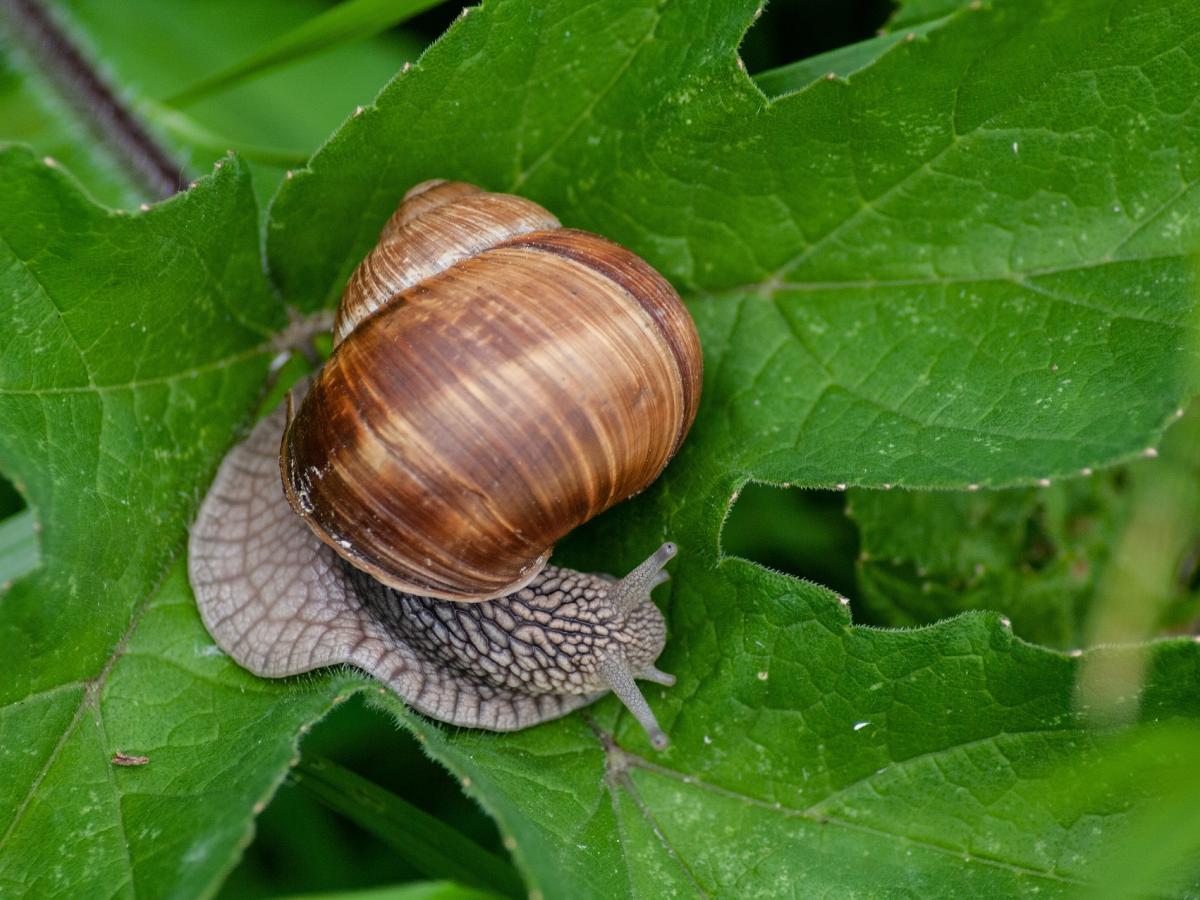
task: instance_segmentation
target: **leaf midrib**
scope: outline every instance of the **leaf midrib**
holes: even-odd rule
[[[1031,85],[1026,94],[1011,96],[1009,101],[964,132],[956,130],[961,87],[967,71],[954,87],[954,103],[949,116],[951,134],[947,143],[932,155],[923,160],[874,197],[868,198],[858,191],[862,202],[855,210],[812,242],[807,243],[801,251],[779,265],[771,276],[771,280],[780,280],[803,265],[826,244],[844,230],[859,220],[864,213],[874,210],[919,175],[936,173],[933,167],[966,139],[978,134],[998,130],[988,128],[997,118],[1025,105],[1042,92],[1047,85],[1068,70],[1069,64],[1084,56],[1094,45],[1093,41],[1082,47],[1068,60],[1063,60],[1035,85]],[[980,53],[967,69],[968,73],[985,54]],[[1110,2],[1108,18],[1111,22],[1111,13],[1114,3]],[[1182,43],[1169,49],[1184,50]]]
[[[90,709],[94,710],[99,734],[108,741],[101,704],[101,696],[115,663],[123,656],[144,615],[182,557],[187,542],[182,541],[168,554],[160,575],[134,609],[131,619],[95,676],[85,679],[74,679],[32,692],[1,707],[8,708],[59,692],[82,688],[83,693],[69,724],[46,758],[17,807],[8,826],[0,837],[0,852],[16,831],[38,790],[78,729],[85,713]],[[0,395],[52,396],[62,394],[99,394],[136,389],[145,386],[170,384],[225,369],[272,350],[272,341],[268,340],[254,347],[202,365],[160,376],[117,384],[96,384],[88,369],[90,384],[46,389],[0,388]],[[120,801],[123,794],[117,786],[111,768],[107,766],[106,773],[112,789],[117,820],[116,826],[120,832],[126,876],[121,886],[134,884],[134,871]]]
[[[268,352],[273,347],[273,342],[266,341],[248,349],[183,370],[126,382],[102,383],[93,382],[86,385],[74,385],[42,388],[38,387],[9,387],[0,385],[0,396],[31,396],[98,395],[155,386],[169,385],[180,381],[184,381],[231,367]]]
[[[585,121],[591,117],[597,107],[621,82],[647,44],[653,39],[662,20],[662,12],[666,0],[661,0],[654,12],[653,21],[642,37],[628,52],[625,59],[605,85],[598,90],[584,106],[576,117],[551,143],[535,160],[520,170],[510,184],[509,191],[517,194],[536,171],[552,159],[560,147],[567,142]]]

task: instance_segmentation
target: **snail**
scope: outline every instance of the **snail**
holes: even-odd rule
[[[334,351],[306,386],[260,422],[223,460],[189,536],[189,575],[202,619],[216,643],[240,665],[261,676],[280,677],[345,662],[374,675],[418,711],[448,723],[500,731],[519,729],[564,715],[612,691],[636,717],[657,748],[668,742],[634,680],[675,683],[653,665],[665,645],[665,620],[649,597],[677,548],[668,542],[622,579],[547,565],[553,545],[573,528],[651,484],[678,449],[695,416],[703,368],[695,325],[671,285],[638,256],[597,235],[568,228],[532,200],[436,179],[411,188],[349,281],[334,319]]]

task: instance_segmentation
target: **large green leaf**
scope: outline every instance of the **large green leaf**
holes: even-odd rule
[[[93,205],[62,172],[15,148],[0,154],[0,288],[6,326],[0,334],[0,467],[18,482],[41,524],[41,569],[13,584],[0,605],[0,893],[27,896],[142,895],[190,894],[218,881],[251,831],[248,811],[269,796],[293,754],[297,728],[327,711],[340,679],[323,679],[318,690],[254,680],[216,653],[197,617],[179,558],[200,489],[259,393],[282,312],[263,280],[257,249],[255,207],[245,171],[234,159],[191,191],[139,216],[119,215]],[[120,766],[118,754],[148,758],[146,765]]]
[[[672,634],[664,662],[682,681],[655,701],[671,725],[673,747],[657,758],[611,701],[577,720],[509,738],[449,734],[423,721],[414,725],[514,838],[516,856],[547,894],[771,893],[802,876],[805,893],[866,891],[883,883],[917,895],[938,890],[1063,893],[1088,880],[1109,831],[1053,818],[1054,774],[1096,746],[1090,721],[1197,714],[1197,646],[1187,641],[1069,658],[1016,641],[999,615],[970,615],[914,633],[856,629],[830,593],[718,556],[720,515],[747,478],[792,482],[962,486],[1031,482],[1130,457],[1153,445],[1191,385],[1198,118],[1192,101],[1200,11],[1184,3],[1023,3],[961,13],[920,41],[902,42],[857,73],[766,104],[736,67],[733,51],[754,10],[719,3],[609,11],[594,37],[562,6],[543,10],[531,38],[521,4],[498,4],[465,21],[333,138],[273,202],[267,245],[273,273],[287,296],[312,308],[330,300],[408,184],[440,174],[532,194],[573,224],[605,231],[648,256],[683,288],[702,331],[708,371],[704,406],[688,446],[655,492],[586,529],[566,555],[588,566],[615,567],[667,533],[683,545],[668,605]],[[1120,671],[1144,661],[1148,681],[1074,703],[1080,666]],[[504,73],[532,70],[571,73],[516,85]],[[1131,810],[1103,812],[1114,829]]]
[[[566,220],[619,238],[655,262],[682,288],[703,332],[706,396],[690,441],[657,487],[582,530],[562,556],[586,568],[619,571],[668,534],[683,547],[664,598],[672,632],[662,664],[680,683],[650,696],[673,744],[657,755],[613,699],[560,722],[506,737],[443,728],[378,695],[499,821],[531,886],[547,896],[1016,893],[1067,894],[1091,880],[1112,839],[1154,806],[1156,785],[1137,784],[1114,797],[1063,784],[1062,770],[1104,759],[1106,736],[1095,724],[1200,716],[1200,646],[1188,639],[1068,656],[1016,640],[997,614],[968,614],[925,630],[860,629],[832,592],[720,555],[721,517],[745,481],[959,486],[1026,482],[1130,457],[1153,443],[1189,388],[1196,202],[1200,10],[1185,2],[1016,2],[959,15],[924,39],[900,44],[855,74],[767,103],[734,60],[754,3],[536,4],[508,0],[477,9],[337,134],[275,199],[267,236],[271,268],[287,301],[312,309],[333,297],[405,187],[441,174],[531,194]],[[0,465],[23,482],[43,525],[42,570],[3,597],[0,659],[33,659],[3,681],[4,787],[17,811],[0,843],[5,888],[57,887],[157,894],[208,885],[227,867],[257,808],[285,768],[298,730],[359,679],[341,672],[283,684],[252,679],[218,656],[198,625],[177,567],[157,589],[220,450],[254,405],[267,332],[280,322],[257,281],[252,205],[233,169],[143,218],[106,217],[31,160],[19,156],[0,198],[25,262],[4,268],[5,294],[40,303],[4,351],[0,398]],[[162,246],[194,247],[210,271],[162,291]],[[64,255],[35,249],[78,235],[62,206],[90,225],[68,261],[83,272],[55,293]],[[111,769],[115,749],[150,756],[148,766]],[[214,283],[253,327],[220,317]],[[164,240],[133,242],[122,229],[157,224]],[[120,302],[107,278],[127,252]],[[150,329],[130,357],[130,321]],[[1169,891],[1183,884],[1174,872],[1145,886]],[[90,855],[73,836],[96,822]],[[57,871],[49,861],[64,845],[77,851]],[[34,362],[36,347],[53,347],[54,367]],[[1097,673],[1076,702],[1080,671]]]

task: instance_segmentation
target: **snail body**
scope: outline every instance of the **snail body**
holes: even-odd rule
[[[680,445],[696,413],[702,365],[694,325],[671,286],[641,259],[601,237],[567,228],[530,200],[436,180],[415,186],[384,228],[378,244],[351,277],[334,322],[334,352],[301,398],[265,418],[224,460],[192,530],[188,569],[203,619],[218,644],[251,672],[277,677],[344,661],[367,670],[425,714],[459,724],[507,731],[554,718],[613,690],[645,726],[656,746],[666,741],[633,679],[674,682],[653,666],[665,643],[665,624],[649,595],[676,549],[668,543],[622,580],[546,566],[554,542],[578,525],[652,483]]]

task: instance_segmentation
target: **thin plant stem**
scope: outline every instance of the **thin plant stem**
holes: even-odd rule
[[[495,891],[505,896],[524,897],[526,890],[520,876],[509,862],[486,850],[453,828],[398,796],[325,758],[303,754],[291,776],[293,783],[320,802],[381,839],[416,869],[433,879],[448,879],[470,886]]]
[[[13,35],[25,48],[34,62],[113,156],[130,174],[148,199],[162,199],[175,194],[189,183],[185,171],[144,127],[131,110],[105,81],[94,66],[78,49],[61,26],[39,0],[0,0],[0,14],[8,24]]]

